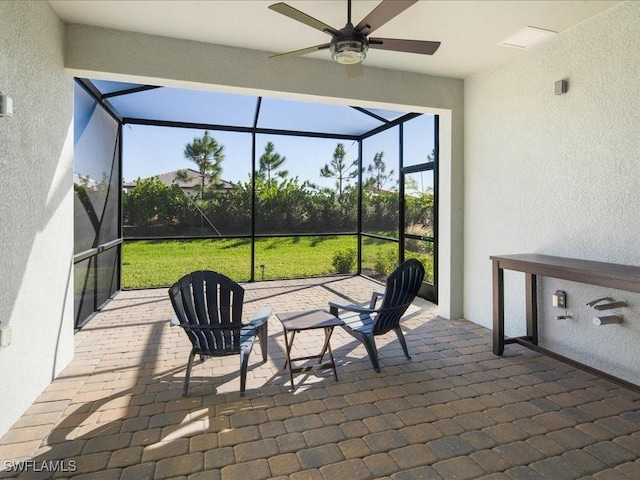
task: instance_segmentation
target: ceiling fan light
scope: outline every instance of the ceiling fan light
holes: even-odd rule
[[[351,40],[337,41],[329,47],[332,54],[332,58],[338,63],[348,65],[361,63],[366,58],[366,54],[368,50],[368,45],[363,42]]]

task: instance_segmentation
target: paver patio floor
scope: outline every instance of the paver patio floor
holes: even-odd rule
[[[295,375],[296,391],[291,391],[288,376],[281,370],[285,355],[282,329],[274,314],[269,323],[268,362],[262,363],[258,342],[251,356],[245,397],[239,397],[239,357],[213,358],[194,365],[189,396],[183,399],[181,392],[190,345],[182,329],[169,327],[172,310],[165,289],[121,292],[76,335],[75,359],[0,440],[0,478],[151,479],[181,478],[186,479],[260,480],[270,478],[352,480],[381,478],[404,479],[640,479],[640,394],[517,345],[509,345],[503,358],[492,355],[490,331],[467,321],[447,321],[436,316],[437,307],[418,298],[402,323],[412,359],[407,361],[393,332],[377,339],[383,372],[375,374],[362,346],[338,327],[331,338],[339,379],[336,383],[330,371]],[[364,303],[380,285],[360,277],[330,277],[247,284],[246,314],[250,316],[259,306],[272,306],[275,313],[326,307],[330,299],[341,298]],[[299,333],[293,346],[298,355],[318,353],[323,337],[322,330]],[[29,470],[21,473],[14,470],[21,465]]]

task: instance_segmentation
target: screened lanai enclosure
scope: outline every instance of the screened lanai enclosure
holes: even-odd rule
[[[204,269],[219,271],[240,282],[342,274],[363,275],[382,281],[404,259],[417,258],[425,265],[426,275],[420,295],[437,303],[438,175],[438,117],[434,115],[267,97],[83,79],[75,79],[75,151],[74,155],[75,231],[74,262],[76,328],[80,328],[102,304],[120,289],[167,287],[189,271]]]

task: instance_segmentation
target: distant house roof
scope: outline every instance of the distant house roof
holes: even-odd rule
[[[169,186],[176,184],[184,190],[188,191],[193,189],[201,184],[201,176],[200,172],[190,168],[186,168],[145,178],[144,181],[154,177],[157,177],[164,185]],[[232,183],[224,180],[220,180],[220,185],[217,187],[225,190],[229,190],[234,188]],[[137,181],[124,182],[123,186],[125,188],[135,188]],[[186,172],[188,176],[187,180],[179,178],[178,172]]]
[[[375,187],[372,187],[371,191],[372,193],[380,195],[385,194],[392,194],[397,193],[397,191],[384,189]]]

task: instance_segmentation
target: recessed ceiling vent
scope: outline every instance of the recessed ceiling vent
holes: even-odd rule
[[[523,29],[501,41],[498,45],[501,45],[519,48],[527,48],[546,40],[557,34],[556,31],[529,26],[528,26]]]

